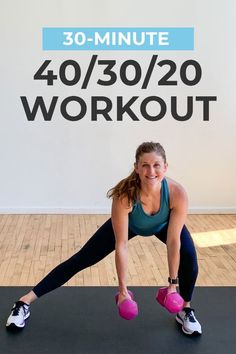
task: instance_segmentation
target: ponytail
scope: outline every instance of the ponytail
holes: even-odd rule
[[[134,202],[138,199],[139,199],[140,193],[140,182],[139,175],[133,169],[133,171],[129,176],[124,179],[123,179],[114,187],[107,192],[107,197],[110,198],[121,198],[127,197],[129,206],[132,206]]]

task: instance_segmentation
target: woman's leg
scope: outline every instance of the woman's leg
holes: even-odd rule
[[[80,251],[70,258],[56,267],[27,294],[21,297],[19,301],[16,302],[13,307],[10,315],[7,320],[6,327],[9,328],[23,328],[25,325],[25,320],[30,316],[29,305],[31,303],[39,297],[61,286],[79,271],[93,265],[101,260],[115,249],[115,238],[111,221],[111,218],[103,224],[81,249]],[[128,237],[131,239],[136,235],[129,231]]]
[[[101,260],[105,257],[115,249],[115,238],[112,226],[111,218],[104,223],[78,252],[70,258],[56,267],[43,279],[32,289],[33,293],[37,298],[59,287],[69,280],[73,276],[80,271],[86,268],[95,264]],[[129,232],[129,239],[135,236],[133,233]],[[27,298],[23,297],[22,296],[21,300],[27,302]]]
[[[179,280],[179,291],[185,302],[185,305],[190,303],[198,273],[198,269],[197,256],[194,244],[191,236],[186,226],[184,224],[181,234],[180,262],[178,274]],[[168,226],[166,226],[155,236],[163,242],[166,243],[167,235],[167,230]]]

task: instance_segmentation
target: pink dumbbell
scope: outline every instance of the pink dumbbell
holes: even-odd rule
[[[182,310],[183,309],[184,301],[182,297],[176,292],[170,293],[168,295],[168,287],[163,287],[165,288],[160,288],[158,292],[157,291],[156,299],[160,305],[164,307],[171,313],[176,313]]]
[[[128,292],[130,295],[132,300],[126,299],[121,302],[118,306],[119,315],[123,318],[127,320],[130,320],[135,318],[138,314],[138,307],[137,303],[133,300],[134,298],[134,296],[132,292],[128,290]],[[116,305],[118,301],[118,297],[119,293],[117,293],[115,297],[116,303]]]

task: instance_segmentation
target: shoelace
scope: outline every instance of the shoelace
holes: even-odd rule
[[[187,309],[189,310],[185,310],[185,319],[188,320],[193,323],[194,322],[196,322],[194,315],[193,311],[194,313],[194,310],[192,309]]]
[[[12,315],[14,316],[18,316],[21,308],[23,309],[24,313],[26,313],[26,310],[23,304],[16,303],[12,310]]]

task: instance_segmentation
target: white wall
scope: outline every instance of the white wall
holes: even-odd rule
[[[10,0],[6,2],[1,0],[0,23],[1,29],[1,75],[0,182],[0,211],[12,213],[37,212],[109,212],[110,201],[106,199],[106,191],[131,171],[136,147],[143,141],[160,141],[166,149],[169,165],[169,176],[183,184],[188,191],[191,211],[236,212],[236,150],[235,143],[236,123],[235,86],[236,82],[235,17],[235,0],[219,2],[213,0],[147,1],[107,1],[47,0],[35,1],[28,0],[16,1]],[[176,87],[158,87],[153,80],[147,91],[139,87],[126,87],[118,83],[111,88],[94,85],[83,91],[77,86],[67,87],[58,82],[52,87],[46,86],[44,82],[33,80],[33,75],[45,59],[52,59],[52,68],[57,69],[64,60],[71,59],[79,61],[83,68],[94,53],[88,52],[44,52],[41,48],[42,41],[41,34],[42,27],[74,27],[133,27],[195,27],[195,51],[171,52],[163,51],[158,53],[160,59],[172,59],[178,66],[187,59],[195,59],[201,64],[203,73],[202,79],[198,85],[191,87],[180,85]],[[110,97],[115,103],[115,97],[121,95],[128,101],[130,97],[137,95],[143,97],[157,95],[168,101],[171,95],[177,95],[184,113],[186,96],[217,95],[217,103],[210,104],[210,121],[206,122],[202,121],[202,106],[199,102],[194,105],[194,116],[187,122],[176,122],[169,113],[160,121],[152,122],[142,119],[138,122],[134,122],[128,117],[118,123],[115,119],[111,122],[106,122],[102,117],[96,122],[91,121],[89,108],[87,116],[80,121],[72,122],[66,120],[62,117],[58,107],[51,122],[45,122],[39,114],[34,122],[27,121],[19,96],[26,96],[31,104],[40,95],[44,96],[46,102],[50,102],[52,96],[59,96],[59,102],[71,95],[78,95],[89,101],[91,95],[102,95]],[[98,52],[101,59],[116,59],[118,64],[128,59],[138,60],[144,68],[153,52]],[[177,73],[172,79],[178,79]],[[71,113],[76,109],[72,105]]]

